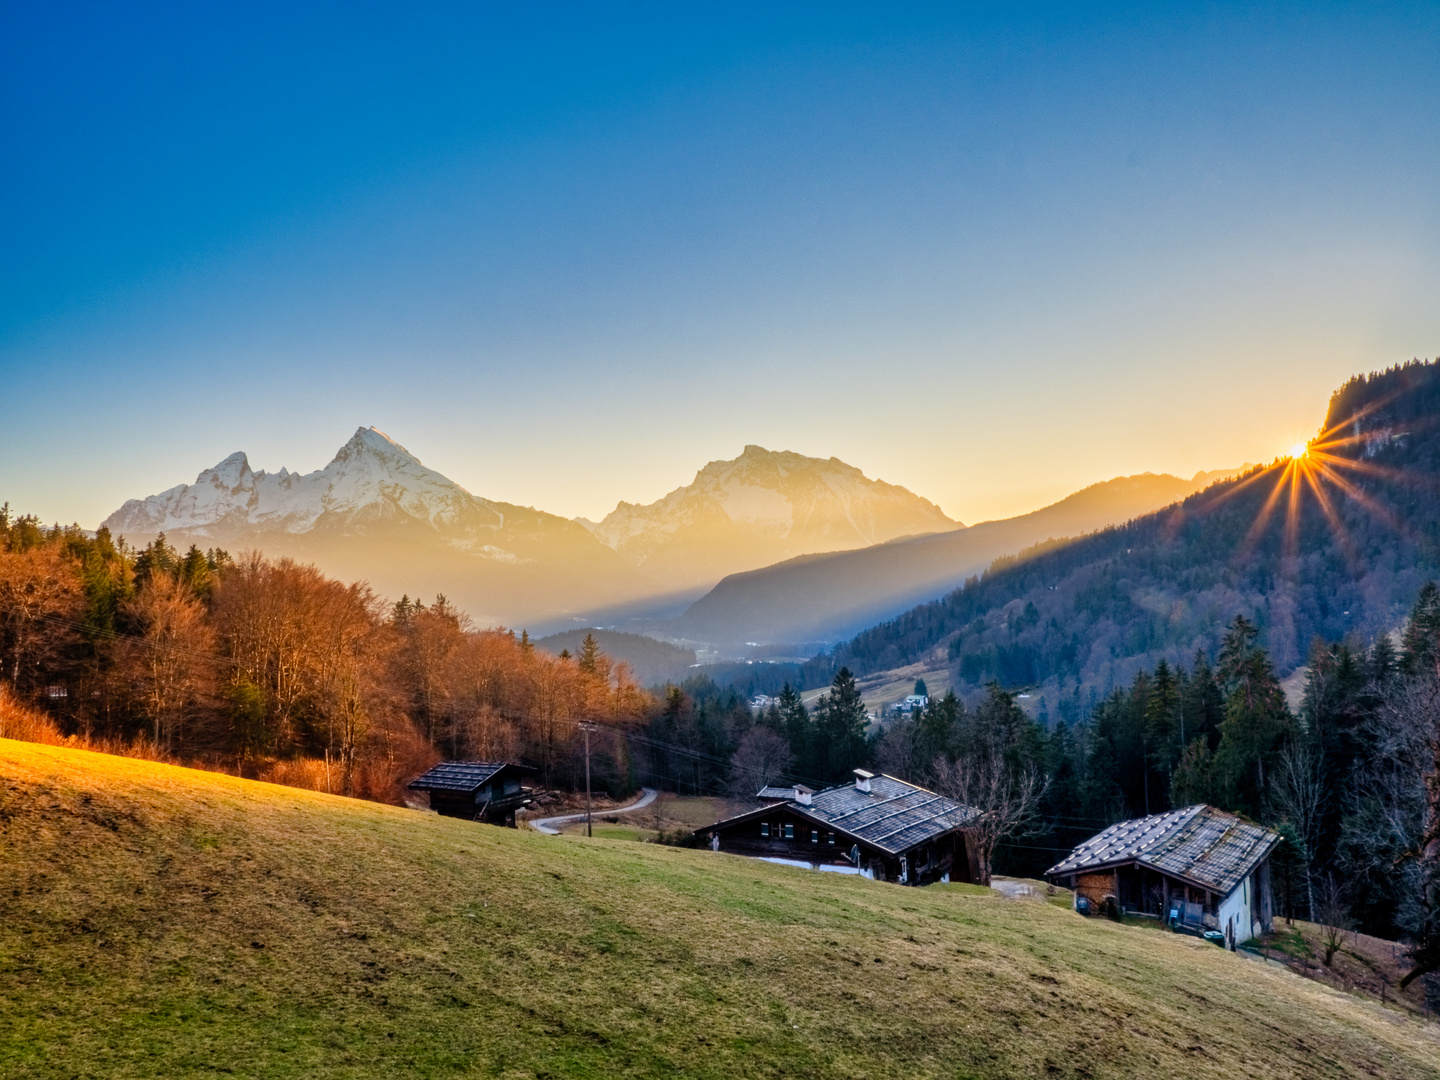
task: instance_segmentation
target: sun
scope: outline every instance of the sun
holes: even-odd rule
[[[1350,560],[1358,561],[1340,510],[1339,496],[1344,496],[1397,531],[1402,527],[1393,514],[1359,485],[1360,476],[1401,478],[1401,471],[1366,460],[1364,454],[1345,453],[1345,448],[1358,448],[1368,435],[1360,429],[1360,420],[1388,404],[1389,399],[1375,402],[1308,441],[1298,442],[1269,468],[1258,470],[1218,495],[1211,504],[1222,502],[1259,483],[1270,488],[1237,552],[1237,559],[1246,558],[1260,541],[1278,510],[1284,517],[1283,555],[1292,558],[1299,554],[1302,504],[1312,498]]]

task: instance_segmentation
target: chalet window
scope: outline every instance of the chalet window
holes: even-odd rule
[[[769,838],[771,834],[770,824],[767,822],[760,822],[760,834],[762,838]]]
[[[794,827],[793,823],[787,823],[784,824],[784,838],[788,840],[794,839]]]
[[[814,844],[819,844],[819,831],[815,829],[812,829],[810,835],[810,842]]]
[[[835,835],[832,831],[827,834],[827,843],[832,845],[835,844]]]

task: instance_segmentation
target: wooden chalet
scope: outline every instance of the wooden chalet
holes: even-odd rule
[[[1045,874],[1053,882],[1075,889],[1077,909],[1098,913],[1108,902],[1122,911],[1157,916],[1178,929],[1220,931],[1229,947],[1271,930],[1273,910],[1268,860],[1281,839],[1279,834],[1207,805],[1196,806],[1117,823],[1079,846]]]
[[[697,834],[714,850],[818,869],[862,874],[875,879],[916,886],[943,881],[974,881],[979,869],[964,829],[977,812],[928,790],[893,777],[856,770],[854,783],[815,792],[803,786],[763,788],[756,796],[766,805],[697,830]]]
[[[523,779],[537,773],[535,768],[514,763],[474,761],[447,761],[436,765],[407,785],[410,790],[428,791],[431,808],[443,815],[515,828],[517,810],[530,802],[530,791],[523,786]]]

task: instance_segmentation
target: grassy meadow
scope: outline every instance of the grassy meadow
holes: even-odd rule
[[[911,889],[622,839],[548,837],[82,750],[0,741],[0,1077],[69,1077],[831,1077],[1440,1077],[1440,1032],[1433,1026],[1198,941],[1081,918],[1055,904],[1008,899],[964,885]]]

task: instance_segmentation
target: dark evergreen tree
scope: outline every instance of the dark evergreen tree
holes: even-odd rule
[[[587,633],[582,643],[577,663],[580,670],[592,675],[598,672],[601,653],[598,643],[592,633]]]
[[[871,757],[866,735],[868,716],[854,678],[848,670],[842,668],[835,678],[830,691],[817,702],[814,717],[815,745],[813,755],[814,778],[828,784],[846,779],[853,769],[868,765]]]

